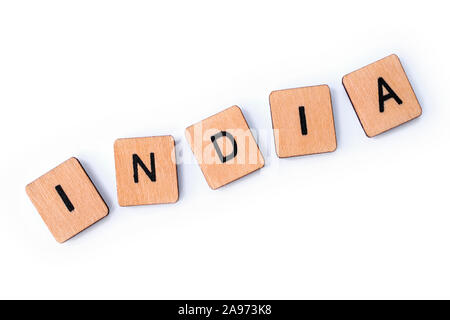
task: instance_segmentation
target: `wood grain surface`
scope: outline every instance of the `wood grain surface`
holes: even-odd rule
[[[157,136],[153,137],[131,138],[119,139],[115,141],[114,148],[118,201],[120,206],[128,206],[154,204],[173,203],[178,200],[178,185],[177,170],[175,152],[175,142],[172,136]],[[137,166],[138,182],[135,182],[134,177],[133,155],[137,155],[148,170],[153,172],[151,169],[151,155],[153,152],[155,181],[152,180],[145,172],[142,166]]]
[[[67,240],[93,224],[107,215],[109,210],[105,203],[83,168],[80,163],[76,158],[71,158],[58,166],[52,170],[26,186],[26,192],[49,229],[57,241],[61,243]],[[66,205],[58,190],[62,190],[72,206]]]
[[[355,111],[365,132],[368,137],[373,137],[388,130],[400,125],[421,115],[422,110],[405,72],[397,55],[393,54],[358,70],[344,76],[343,79],[343,84],[352,103]],[[378,85],[379,78],[382,78],[401,100],[401,105],[393,98],[384,101],[384,111],[380,113]],[[384,87],[382,95],[387,95],[388,93]]]
[[[330,90],[327,85],[314,86],[274,91],[269,96],[276,151],[280,158],[312,154],[335,151],[337,146]],[[303,115],[300,115],[300,108],[302,108]]]
[[[203,173],[208,184],[212,189],[216,189],[259,169],[264,166],[264,159],[250,130],[241,110],[238,106],[233,106],[229,108],[187,128],[185,133],[187,139]],[[220,136],[220,132],[228,132],[233,138],[236,143],[237,151],[236,156],[225,162],[222,161],[211,139],[212,136],[216,135]],[[221,137],[215,140],[223,156],[232,155],[234,150],[234,146],[230,139],[226,137]]]

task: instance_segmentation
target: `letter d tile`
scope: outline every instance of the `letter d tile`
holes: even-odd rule
[[[242,113],[241,109],[237,106],[233,106],[202,121],[187,128],[186,131],[186,137],[196,158],[208,184],[212,189],[216,189],[259,169],[264,166],[264,159]]]

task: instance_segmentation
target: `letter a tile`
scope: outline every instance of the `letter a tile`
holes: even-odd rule
[[[356,113],[365,132],[368,137],[373,137],[384,132],[420,116],[422,111],[418,101],[409,81],[399,59],[396,55],[391,55],[387,57],[351,73],[343,77],[343,84],[352,103]]]
[[[76,158],[71,158],[28,185],[27,184],[26,191],[29,197],[56,240],[61,243],[69,239],[107,215],[109,210],[102,198],[79,162]]]
[[[117,190],[119,205],[124,206],[145,205],[152,204],[175,203],[178,199],[178,184],[175,151],[175,143],[172,136],[158,136],[154,137],[134,138],[117,139],[114,146],[116,173]]]
[[[238,106],[233,106],[196,124],[191,126],[186,129],[186,137],[196,158],[208,184],[212,189],[216,189],[259,169],[264,166],[264,160],[262,155],[244,117],[241,110]]]
[[[315,86],[282,90],[274,91],[270,94],[270,103],[276,150],[278,156],[282,158],[335,151],[337,146],[330,92],[328,85]]]

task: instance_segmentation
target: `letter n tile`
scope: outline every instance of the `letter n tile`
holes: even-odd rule
[[[175,143],[172,136],[156,136],[154,137],[132,138],[117,139],[114,145],[115,160],[118,201],[120,206],[128,206],[169,203],[175,203],[178,199],[178,183],[175,150]]]

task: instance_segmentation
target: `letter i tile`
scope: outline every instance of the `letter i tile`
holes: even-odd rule
[[[314,86],[274,91],[270,94],[270,104],[275,143],[277,155],[281,158],[336,151],[337,146],[330,90],[327,85]]]
[[[61,243],[67,240],[93,224],[107,215],[109,210],[102,198],[79,162],[76,158],[71,158],[28,185],[27,184],[26,191],[29,197],[56,240]]]

